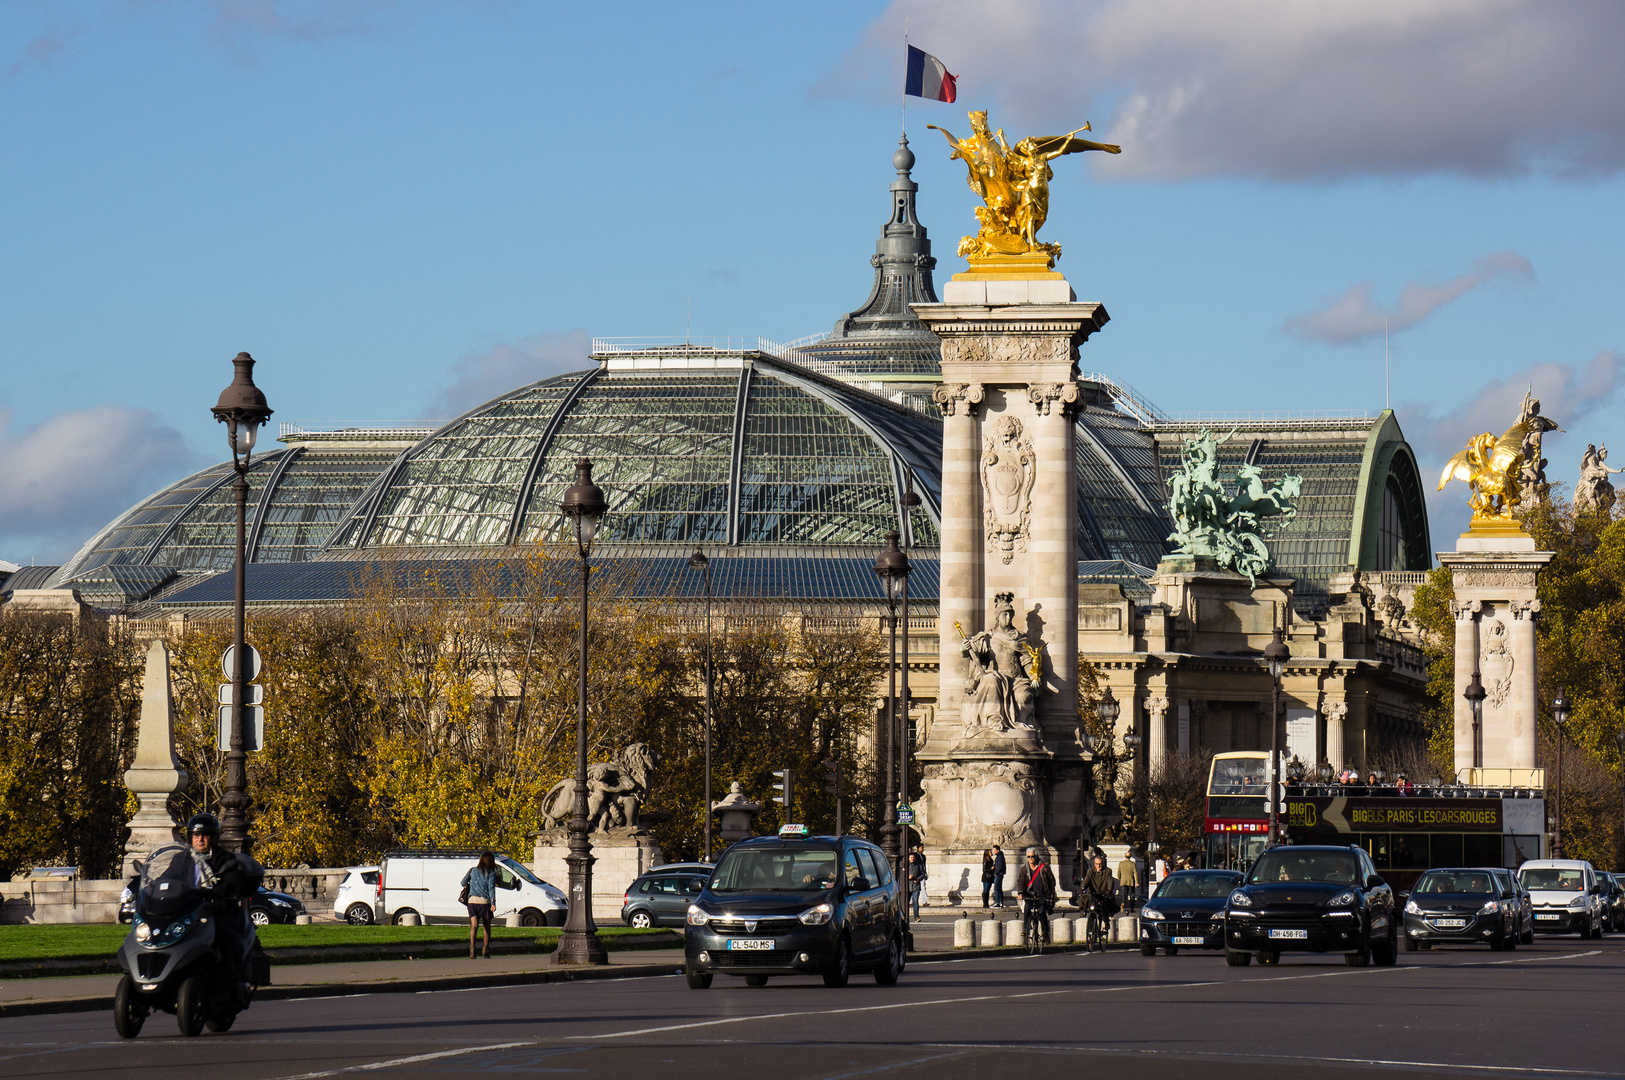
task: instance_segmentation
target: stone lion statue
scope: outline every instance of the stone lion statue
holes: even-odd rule
[[[602,831],[614,827],[638,827],[638,804],[647,798],[654,764],[653,755],[645,743],[628,744],[616,756],[615,760],[589,764],[587,772],[587,818],[590,831]],[[556,783],[541,800],[543,829],[565,825],[572,815],[574,808],[574,777],[570,776]]]

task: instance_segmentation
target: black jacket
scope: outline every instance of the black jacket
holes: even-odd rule
[[[1052,902],[1056,899],[1057,889],[1055,876],[1048,862],[1040,863],[1036,871],[1032,868],[1024,866],[1018,871],[1019,881],[1018,894],[1032,899]]]
[[[1007,864],[1004,854],[1001,850],[995,852],[993,859],[993,867],[994,881],[1002,881],[1007,871]]]
[[[245,866],[235,853],[214,847],[205,860],[216,881],[207,892],[215,909],[236,909],[237,903],[249,892]]]

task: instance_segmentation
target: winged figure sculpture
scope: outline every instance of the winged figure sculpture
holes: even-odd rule
[[[1530,425],[1521,420],[1497,438],[1491,431],[1472,437],[1464,450],[1453,456],[1445,466],[1438,487],[1441,491],[1451,479],[1466,482],[1471,490],[1470,505],[1475,518],[1512,520],[1512,507],[1518,503],[1520,496],[1519,477],[1524,458],[1523,445]]]

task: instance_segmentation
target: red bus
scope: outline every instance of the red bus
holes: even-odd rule
[[[1205,865],[1209,868],[1245,871],[1268,844],[1267,772],[1269,755],[1267,751],[1238,751],[1216,754],[1212,761],[1207,789],[1204,835]]]

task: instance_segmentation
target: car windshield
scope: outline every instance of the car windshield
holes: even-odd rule
[[[1155,894],[1155,898],[1223,898],[1229,895],[1237,879],[1233,874],[1208,873],[1204,874],[1176,874],[1165,879]]]
[[[800,847],[792,848],[764,847],[731,851],[724,856],[711,880],[710,889],[717,893],[754,892],[814,892],[832,889],[837,879],[838,855],[833,849],[821,847]]]
[[[1582,871],[1577,868],[1530,868],[1520,871],[1520,880],[1528,891],[1565,891],[1578,892],[1583,891],[1584,880]]]
[[[543,883],[527,868],[508,857],[504,856],[498,859],[503,868],[533,885],[541,886]]]
[[[1281,882],[1296,882],[1326,884],[1355,884],[1357,880],[1357,864],[1352,853],[1334,852],[1298,853],[1289,849],[1266,852],[1258,857],[1247,879],[1250,884],[1269,884]]]
[[[1429,872],[1422,877],[1414,888],[1412,893],[1421,894],[1489,894],[1497,891],[1492,884],[1491,875],[1481,872]]]

